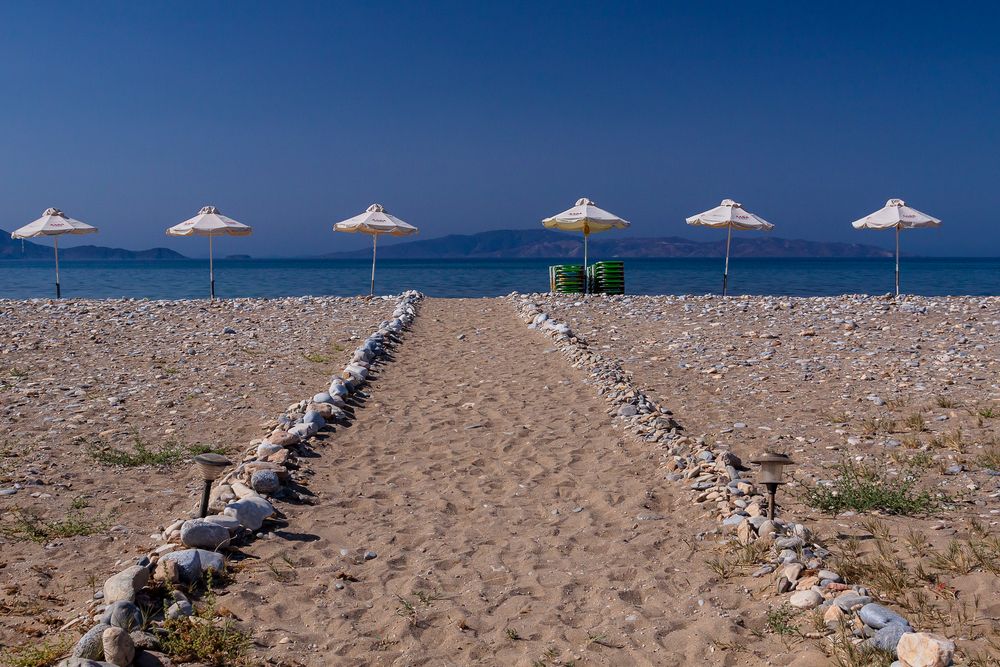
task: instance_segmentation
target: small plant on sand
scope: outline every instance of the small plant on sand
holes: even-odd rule
[[[918,413],[914,413],[905,419],[904,424],[908,430],[919,433],[924,431],[928,428],[926,422],[922,414]]]
[[[944,409],[952,409],[958,407],[959,403],[953,399],[942,395],[938,395],[935,400],[937,407]]]
[[[396,610],[396,615],[407,619],[412,626],[416,626],[418,623],[418,618],[417,611],[414,604],[405,598],[397,594],[396,597],[400,604],[399,605]]]
[[[995,408],[991,406],[987,406],[979,409],[977,412],[978,416],[984,419],[991,419],[995,418],[1000,415],[1000,411]]]
[[[313,363],[326,363],[331,360],[322,354],[314,353],[303,353],[303,358]]]
[[[820,414],[822,419],[833,424],[847,424],[850,420],[850,414],[845,411],[840,412],[824,412]]]
[[[193,616],[165,620],[160,641],[161,647],[167,654],[179,661],[204,663],[213,667],[224,667],[247,664],[247,656],[251,643],[250,635],[236,627],[231,619],[218,617],[214,594],[210,585],[203,604],[199,606]]]
[[[727,579],[735,574],[737,567],[736,563],[728,557],[718,555],[706,561],[706,563],[712,571],[716,573],[721,579]]]
[[[105,522],[99,518],[86,517],[76,511],[72,511],[66,518],[52,521],[45,520],[33,512],[17,510],[12,515],[14,521],[10,524],[0,524],[0,533],[14,539],[28,540],[39,543],[45,543],[58,538],[65,538],[95,534],[104,529]]]
[[[868,437],[879,435],[886,435],[892,433],[896,429],[896,425],[895,421],[888,417],[873,417],[864,419],[861,423],[861,428],[862,434]]]
[[[1000,444],[995,442],[986,447],[982,454],[979,455],[976,460],[979,465],[990,470],[1000,471]]]
[[[88,455],[97,462],[106,465],[121,467],[160,466],[170,465],[183,460],[189,456],[214,451],[220,453],[224,450],[215,449],[207,445],[194,445],[187,447],[182,446],[172,441],[165,442],[154,448],[147,444],[137,432],[133,432],[133,445],[131,449],[121,448],[105,443],[100,446],[91,446],[88,450]]]
[[[795,635],[799,633],[797,624],[793,623],[795,616],[795,612],[789,604],[785,603],[779,607],[768,609],[766,621],[766,627],[771,633],[783,636]]]
[[[222,454],[228,453],[228,448],[224,446],[214,445],[206,443],[197,443],[188,446],[187,449],[188,453],[192,456],[209,453]]]
[[[829,646],[824,649],[836,667],[890,667],[895,660],[894,652],[886,651],[872,647],[855,639],[849,625],[842,622],[835,634],[831,638]]]
[[[54,665],[65,655],[69,648],[69,642],[60,642],[52,643],[45,641],[40,644],[32,643],[15,648],[9,648],[0,653],[0,664],[10,667],[50,667]]]
[[[508,639],[512,641],[517,641],[521,639],[521,637],[516,629],[511,627],[505,628],[505,634]]]
[[[824,512],[835,514],[848,510],[859,512],[881,511],[888,514],[907,515],[925,515],[937,505],[933,495],[925,491],[918,492],[914,488],[918,480],[915,470],[911,469],[900,476],[890,477],[881,464],[868,465],[848,460],[838,465],[838,475],[832,483],[807,486],[805,490],[805,500],[807,504]]]

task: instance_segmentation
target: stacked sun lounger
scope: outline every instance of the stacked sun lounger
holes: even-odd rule
[[[564,264],[566,265],[555,265],[549,267],[550,279],[550,291],[562,293],[582,293],[584,290],[584,283],[585,279],[583,265]]]
[[[624,266],[622,261],[601,261],[590,265],[587,270],[589,290],[592,293],[617,294],[624,294]]]

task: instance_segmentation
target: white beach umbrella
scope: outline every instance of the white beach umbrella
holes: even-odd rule
[[[610,229],[623,229],[629,227],[630,223],[607,211],[596,206],[593,201],[586,198],[579,198],[573,207],[541,221],[544,227],[566,231],[582,232],[584,236],[584,273],[586,286],[586,273],[588,258],[588,238],[591,233],[606,231]]]
[[[899,269],[899,233],[901,229],[933,228],[940,226],[940,220],[907,206],[902,199],[889,199],[884,207],[873,213],[852,223],[854,229],[873,229],[878,230],[895,229],[896,235],[895,293],[898,297],[900,292]]]
[[[730,199],[724,199],[719,206],[694,216],[686,218],[687,225],[702,226],[727,229],[726,255],[725,259],[723,285],[723,296],[727,295],[728,279],[728,268],[732,230],[749,230],[770,231],[775,226],[743,208],[741,204]]]
[[[367,208],[365,212],[334,225],[333,230],[341,232],[370,234],[373,239],[373,254],[370,295],[374,295],[374,287],[377,239],[379,235],[406,236],[418,233],[417,228],[386,212],[382,204],[374,203]]]
[[[66,216],[61,210],[54,208],[49,208],[44,211],[42,217],[23,227],[12,232],[11,237],[15,239],[25,239],[52,236],[54,241],[56,288],[57,299],[61,297],[61,290],[59,274],[58,243],[58,236],[65,234],[80,234],[97,233],[97,228]]]
[[[215,287],[212,238],[219,236],[248,236],[253,231],[250,227],[221,214],[215,206],[204,206],[197,215],[185,221],[167,229],[166,234],[173,236],[205,236],[209,237],[210,267],[210,293],[212,300],[215,296]]]

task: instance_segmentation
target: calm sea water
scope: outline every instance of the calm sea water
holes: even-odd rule
[[[429,295],[445,297],[505,295],[513,291],[532,292],[548,290],[548,265],[567,261],[556,259],[478,260],[387,260],[379,261],[375,292],[384,294],[416,289]],[[894,262],[890,259],[737,259],[730,261],[730,293],[809,296],[854,293],[882,294],[892,291]],[[216,288],[218,297],[269,297],[311,295],[349,296],[369,293],[370,260],[305,260],[277,259],[273,260],[215,260]],[[181,260],[158,262],[101,261],[61,261],[61,283],[64,297],[129,297],[163,299],[208,297],[208,260]],[[1000,295],[1000,258],[919,258],[903,260],[901,272],[903,292],[924,295]],[[700,294],[718,292],[721,287],[722,259],[625,259],[627,292],[642,294]],[[51,261],[0,261],[0,298],[29,298],[54,296],[54,268]]]

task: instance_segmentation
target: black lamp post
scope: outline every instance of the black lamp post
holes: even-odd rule
[[[768,520],[774,520],[776,506],[775,497],[778,486],[786,483],[783,479],[784,467],[795,464],[788,455],[770,452],[766,452],[763,456],[754,459],[749,462],[760,466],[760,481],[767,489],[769,498],[768,511]]]
[[[227,458],[219,454],[211,453],[197,455],[193,458],[204,483],[203,492],[199,516],[203,518],[207,516],[211,487],[214,480],[218,478],[231,463]]]

